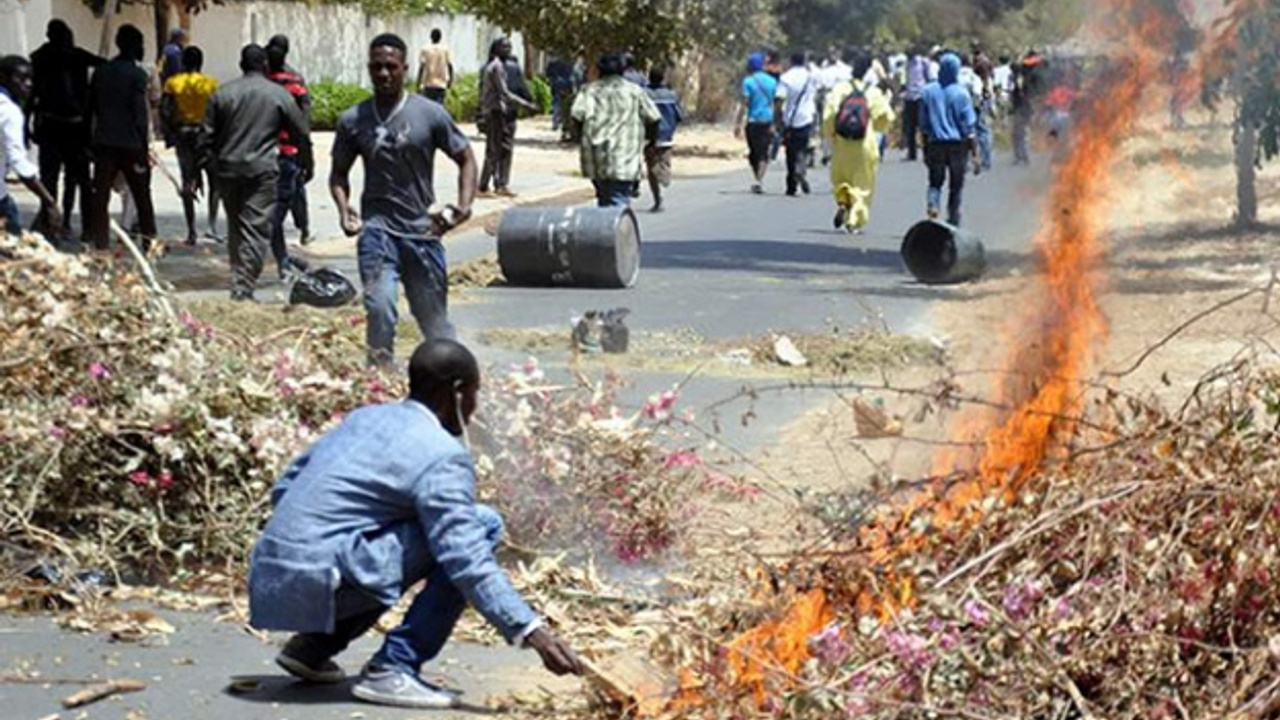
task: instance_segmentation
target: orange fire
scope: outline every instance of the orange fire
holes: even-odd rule
[[[927,515],[929,528],[966,528],[980,519],[982,501],[992,496],[1011,501],[1074,432],[1083,401],[1081,384],[1098,344],[1106,338],[1107,324],[1096,298],[1101,276],[1096,264],[1103,246],[1100,231],[1108,209],[1108,175],[1121,147],[1141,115],[1148,91],[1161,87],[1177,23],[1167,0],[1124,0],[1106,3],[1105,21],[1126,30],[1123,41],[1112,46],[1125,52],[1110,61],[1073,110],[1070,152],[1057,168],[1044,225],[1035,242],[1043,267],[1043,296],[1036,310],[1008,327],[1004,336],[1014,341],[1005,363],[1007,380],[997,390],[998,404],[1012,409],[1001,419],[983,413],[961,416],[958,431],[963,438],[985,437],[978,456],[949,455],[939,459],[939,476],[968,467],[958,481],[933,486],[895,500],[860,533],[855,561],[874,581],[861,588],[832,587],[808,592],[792,602],[783,619],[758,626],[730,643],[729,656],[737,688],[750,690],[757,704],[765,703],[771,678],[784,684],[809,657],[808,641],[834,618],[833,599],[853,598],[847,615],[889,617],[914,603],[914,579],[895,571],[896,562],[925,548],[934,536],[912,521]]]

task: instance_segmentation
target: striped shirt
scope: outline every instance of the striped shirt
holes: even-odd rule
[[[641,177],[646,126],[658,123],[663,117],[645,90],[619,76],[610,76],[587,85],[575,100],[572,110],[572,117],[582,124],[581,167],[583,176],[592,180],[636,181]]]

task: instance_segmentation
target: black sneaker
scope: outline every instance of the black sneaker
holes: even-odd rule
[[[335,684],[343,682],[346,677],[345,673],[332,659],[322,656],[306,636],[299,634],[291,638],[276,658],[276,663],[289,674],[305,681],[318,684]]]

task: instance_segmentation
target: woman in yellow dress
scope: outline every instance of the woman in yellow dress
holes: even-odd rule
[[[871,53],[860,49],[847,61],[852,67],[852,79],[839,82],[828,94],[823,115],[823,133],[832,143],[833,153],[830,167],[831,183],[837,207],[834,227],[858,235],[870,220],[870,207],[874,197],[880,163],[880,136],[889,130],[895,118],[888,93],[868,82],[866,76],[873,63]]]

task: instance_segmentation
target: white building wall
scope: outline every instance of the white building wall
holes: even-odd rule
[[[381,32],[396,32],[408,43],[415,75],[418,50],[428,44],[431,30],[439,26],[454,56],[457,73],[477,72],[487,57],[488,44],[503,31],[469,15],[442,15],[375,17],[367,15],[355,4],[313,4],[287,1],[243,2],[232,0],[225,5],[213,5],[190,17],[189,32],[191,41],[205,51],[205,71],[224,81],[239,75],[237,66],[240,47],[253,41],[263,45],[274,33],[285,33],[291,40],[290,63],[312,81],[327,78],[368,85],[365,67],[368,42]],[[73,30],[78,45],[98,52],[104,19],[96,16],[79,0],[0,0],[0,55],[14,53],[28,55],[44,41],[46,23],[55,16],[65,21]],[[119,24],[133,23],[147,35],[147,56],[158,54],[150,5],[122,4],[111,25],[109,42]],[[512,39],[519,57],[523,52],[523,41],[517,33]]]

